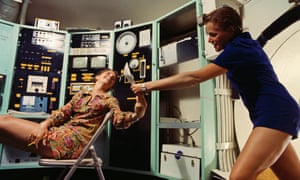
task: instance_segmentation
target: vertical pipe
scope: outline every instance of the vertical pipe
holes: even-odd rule
[[[27,12],[29,3],[31,3],[31,1],[29,0],[23,0],[22,6],[20,14],[20,19],[19,23],[21,24],[25,24]]]

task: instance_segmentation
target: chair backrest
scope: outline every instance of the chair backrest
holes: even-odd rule
[[[81,154],[78,158],[79,159],[81,159],[85,157],[88,152],[88,150],[94,143],[98,137],[103,131],[103,130],[106,126],[106,125],[110,119],[111,119],[113,114],[113,110],[110,110],[105,116],[102,123],[100,125],[97,130],[88,143],[83,150]]]

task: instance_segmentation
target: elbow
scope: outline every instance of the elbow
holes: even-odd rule
[[[136,113],[136,119],[138,120],[144,117],[146,112],[147,106],[148,105],[144,106],[141,110],[140,109],[138,113]]]

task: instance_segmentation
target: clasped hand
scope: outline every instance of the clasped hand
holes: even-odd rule
[[[46,135],[47,137],[48,128],[43,126],[42,122],[40,125],[41,126],[36,127],[29,135],[29,139],[30,143],[29,142],[28,146],[36,145],[35,146],[38,150],[38,145],[41,140],[43,140],[42,142],[45,147],[46,143],[46,139],[47,141]]]
[[[140,84],[132,84],[131,87],[130,87],[134,94],[139,95],[145,94],[144,93],[142,90],[142,85]]]

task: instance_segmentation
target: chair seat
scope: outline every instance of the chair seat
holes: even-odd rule
[[[75,164],[78,159],[64,159],[58,160],[54,159],[42,158],[39,161],[39,165],[44,166],[71,166]],[[93,158],[85,158],[81,160],[80,165],[81,166],[93,166],[94,162]],[[98,162],[102,165],[102,161],[101,158],[98,158]]]
[[[72,176],[78,167],[82,166],[86,166],[90,167],[92,166],[96,169],[98,176],[100,180],[105,180],[105,178],[102,171],[102,161],[100,157],[97,154],[94,147],[94,143],[98,137],[103,131],[106,125],[111,118],[113,114],[113,110],[112,110],[106,114],[101,124],[98,128],[95,133],[87,144],[83,149],[81,153],[77,159],[65,159],[59,160],[48,158],[40,158],[39,163],[39,165],[44,166],[64,166],[65,170],[61,173],[58,179],[60,179],[64,176],[63,180],[70,180]],[[66,168],[68,171],[66,175],[65,176],[65,172]]]

